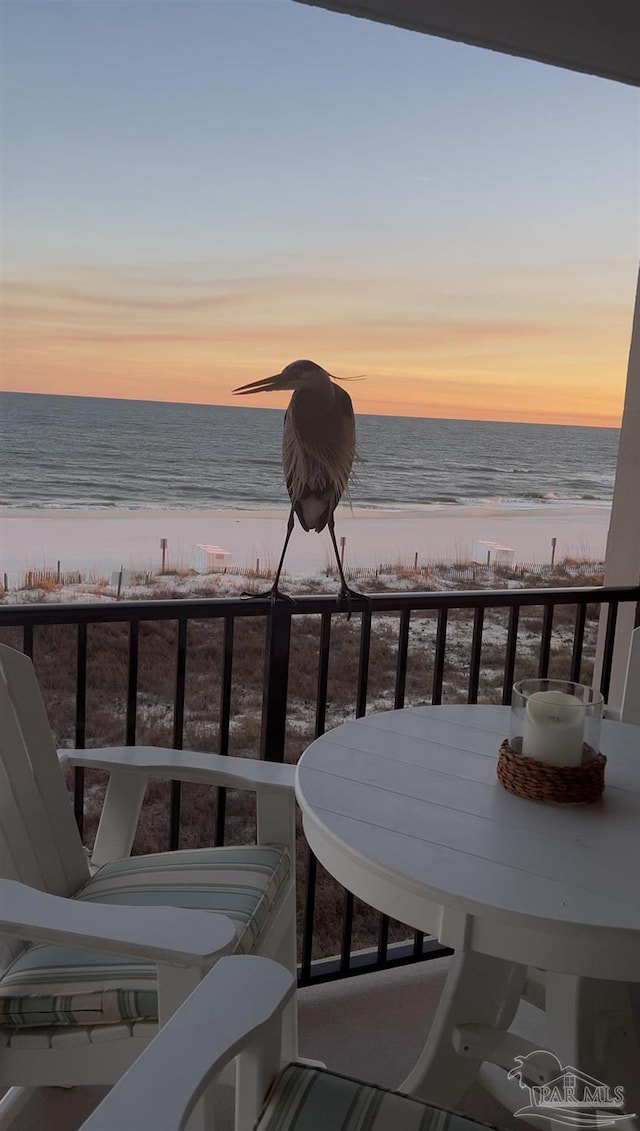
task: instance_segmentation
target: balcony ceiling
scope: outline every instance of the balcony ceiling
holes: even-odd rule
[[[541,62],[633,85],[640,86],[640,0],[297,0],[299,2]]]

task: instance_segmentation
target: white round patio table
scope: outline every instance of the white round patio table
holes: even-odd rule
[[[347,889],[378,910],[430,935],[456,951],[440,1005],[421,1057],[402,1088],[444,1106],[454,1105],[486,1062],[513,1068],[514,1057],[539,1049],[509,1031],[527,982],[527,966],[543,970],[545,1045],[565,1064],[626,1090],[626,1111],[640,1111],[640,1060],[629,1008],[629,983],[640,982],[640,727],[604,720],[601,747],[608,759],[603,797],[585,806],[551,805],[519,798],[506,792],[495,777],[499,745],[508,732],[510,708],[489,706],[429,706],[368,715],[335,728],[312,743],[297,768],[296,791],[308,843],[323,866]],[[502,1098],[513,1095],[515,1081],[500,1085]]]

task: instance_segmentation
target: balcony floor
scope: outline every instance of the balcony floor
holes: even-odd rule
[[[300,1055],[323,1061],[329,1068],[389,1087],[397,1087],[415,1062],[440,996],[450,959],[444,958],[421,964],[356,977],[304,989],[300,993]],[[11,1131],[75,1131],[105,1093],[105,1088],[79,1088],[70,1090],[44,1089],[31,1099],[16,1119]],[[478,1085],[473,1085],[461,1103],[461,1112],[509,1131],[523,1131],[523,1122],[512,1117]],[[229,1088],[221,1087],[219,1115],[215,1131],[232,1131],[232,1094]],[[531,1019],[535,1012],[525,1005],[528,1037],[536,1038]],[[640,1009],[636,1011],[640,1023]]]

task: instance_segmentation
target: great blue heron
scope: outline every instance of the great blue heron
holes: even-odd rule
[[[327,526],[331,537],[341,582],[340,597],[360,596],[347,585],[335,538],[334,513],[340,499],[347,487],[355,455],[355,420],[351,398],[322,367],[308,360],[297,360],[286,366],[279,374],[233,389],[235,394],[243,395],[284,390],[294,390],[284,420],[282,455],[283,470],[291,503],[286,535],[273,586],[269,592],[274,598],[280,595],[278,585],[289,540],[293,531],[295,514],[304,530],[320,532]]]

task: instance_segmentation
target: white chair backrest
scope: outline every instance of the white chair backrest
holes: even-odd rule
[[[621,720],[625,722],[640,725],[640,627],[633,629],[631,641],[620,716]]]
[[[88,864],[82,845],[33,666],[29,658],[14,649],[0,644],[0,846],[0,874],[3,878],[16,879],[33,887],[58,895],[71,895],[89,878]]]

